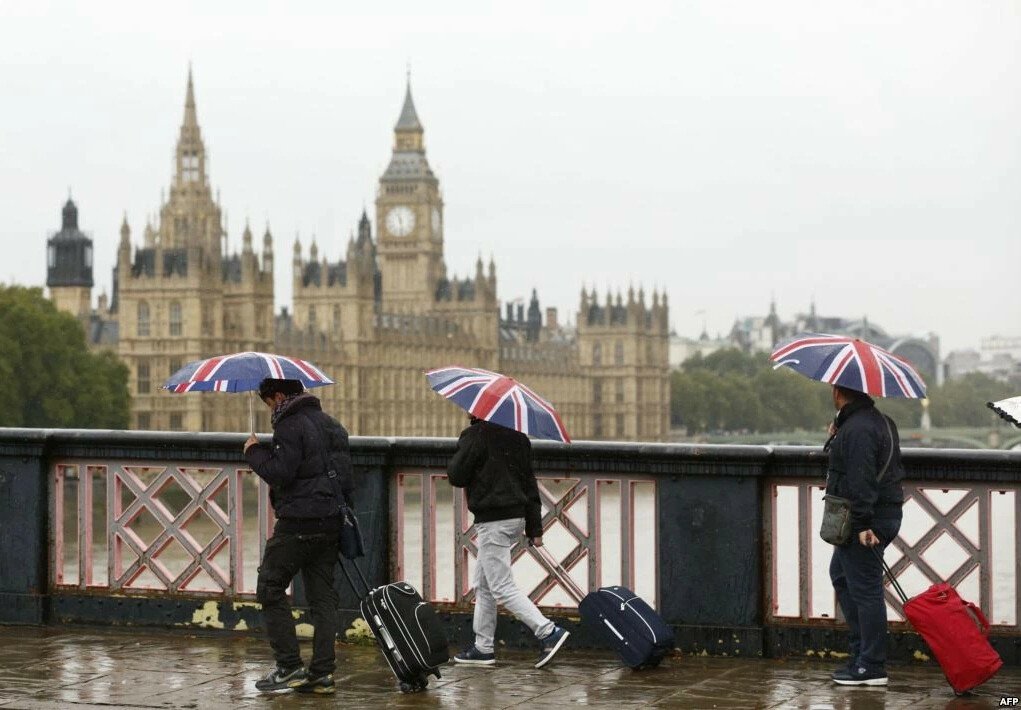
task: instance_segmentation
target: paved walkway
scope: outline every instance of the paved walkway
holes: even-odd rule
[[[209,708],[446,708],[478,710],[519,707],[535,710],[576,707],[616,708],[794,708],[798,709],[995,708],[1001,695],[1021,694],[1021,669],[1006,669],[974,697],[955,698],[936,667],[925,665],[895,666],[889,689],[837,688],[826,680],[832,665],[806,662],[687,657],[669,659],[656,671],[631,672],[604,654],[565,651],[547,670],[534,670],[531,654],[503,653],[496,669],[448,667],[424,694],[402,695],[374,646],[343,645],[339,649],[338,691],[334,696],[310,697],[290,693],[267,695],[256,692],[252,684],[272,666],[266,643],[253,636],[197,635],[159,630],[124,631],[89,628],[0,627],[0,710],[110,710],[114,708],[204,709]]]

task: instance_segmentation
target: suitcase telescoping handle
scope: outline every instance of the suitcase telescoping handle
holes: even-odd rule
[[[545,567],[550,571],[575,601],[580,603],[586,595],[585,593],[554,558],[543,546],[534,546],[529,539],[528,546],[535,550],[536,554]]]
[[[347,569],[343,559],[338,558],[338,564],[344,576],[357,597],[361,597],[368,596],[371,588],[364,574],[354,559],[349,560],[355,570],[364,590],[364,594],[360,591]]]
[[[976,624],[983,635],[988,635],[990,628],[990,624],[980,607],[972,602],[962,599],[966,609],[972,616]],[[896,591],[903,605],[909,600],[901,586],[892,573],[883,556],[873,547],[873,552],[881,562],[887,577]]]
[[[871,547],[873,554],[878,558],[881,563],[885,573],[895,591],[903,604],[907,602],[908,598],[899,582],[893,574],[883,555],[875,547]]]

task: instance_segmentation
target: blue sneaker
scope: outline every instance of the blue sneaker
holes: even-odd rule
[[[560,649],[571,633],[560,627],[555,626],[552,632],[546,637],[541,640],[541,651],[540,656],[534,667],[538,669],[543,667],[549,663]]]
[[[861,666],[857,666],[841,671],[834,672],[831,679],[836,683],[841,685],[858,686],[886,686],[888,683],[888,676],[883,670],[871,671]]]
[[[454,663],[472,665],[495,665],[495,653],[482,653],[473,643],[460,653],[454,656]]]

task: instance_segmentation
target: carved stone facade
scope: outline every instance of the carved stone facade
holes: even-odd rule
[[[246,225],[241,254],[226,255],[222,213],[209,187],[204,146],[196,114],[191,74],[176,156],[175,175],[157,224],[146,224],[142,246],[133,249],[128,224],[122,225],[112,304],[90,317],[107,325],[101,331],[115,334],[115,348],[132,372],[133,424],[136,428],[241,431],[248,427],[248,396],[220,394],[171,395],[157,388],[179,365],[219,353],[252,350],[281,352],[314,361],[338,383],[316,391],[327,409],[357,435],[455,435],[465,423],[465,414],[427,389],[423,371],[452,363],[494,369],[524,381],[555,404],[574,439],[663,440],[669,431],[668,310],[666,294],[629,291],[599,302],[595,293],[582,292],[574,328],[560,324],[554,308],[542,313],[535,290],[526,313],[523,304],[506,303],[501,315],[495,264],[477,260],[474,274],[462,279],[448,274],[444,259],[444,207],[439,182],[428,164],[422,127],[409,88],[395,129],[392,160],[379,181],[375,210],[377,234],[364,211],[342,257],[331,260],[313,240],[306,252],[296,239],[292,257],[293,309],[273,314],[273,239],[267,226],[260,256],[254,251],[251,231]],[[259,428],[269,429],[265,408],[258,404]]]

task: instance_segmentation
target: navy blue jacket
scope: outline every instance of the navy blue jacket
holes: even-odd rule
[[[899,435],[895,423],[876,409],[871,398],[846,404],[837,417],[837,432],[829,444],[829,464],[827,474],[827,493],[851,500],[851,526],[855,534],[872,527],[873,519],[900,519],[904,496],[901,483],[904,477],[904,470],[901,461]],[[889,457],[890,462],[882,481],[878,481],[878,475]]]

